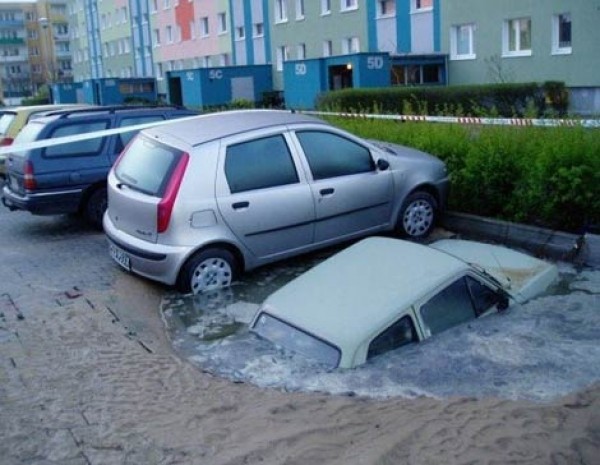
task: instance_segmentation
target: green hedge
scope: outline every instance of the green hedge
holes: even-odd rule
[[[557,82],[547,82],[543,84],[532,83],[518,84],[502,84],[442,87],[394,87],[367,89],[347,89],[319,94],[316,105],[318,109],[352,112],[364,111],[397,114],[415,114],[469,116],[535,117],[564,115],[568,107],[568,94],[563,83]]]
[[[537,225],[566,231],[581,232],[590,227],[600,225],[600,130],[594,129],[559,127],[553,128],[486,126],[464,126],[451,124],[409,123],[375,120],[331,118],[331,122],[363,137],[383,140],[414,147],[433,154],[446,161],[451,175],[452,183],[449,209],[458,211]]]

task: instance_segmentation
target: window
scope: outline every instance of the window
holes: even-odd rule
[[[394,350],[404,345],[417,341],[417,337],[414,325],[410,316],[404,316],[381,333],[370,343],[367,355],[367,360],[371,358],[389,351]]]
[[[47,147],[44,151],[44,156],[49,157],[87,156],[99,154],[106,138],[95,138],[92,139],[69,143],[51,147]],[[104,130],[108,128],[108,121],[99,121],[97,122],[73,124],[62,126],[53,131],[50,137],[55,138]]]
[[[517,19],[511,19],[504,22],[503,35],[503,56],[526,56],[531,55],[531,18],[519,18]]]
[[[171,27],[170,25],[166,27],[166,39],[167,43],[171,43],[173,42],[173,38],[172,25]]]
[[[156,47],[160,46],[160,30],[158,29],[154,29],[153,32],[153,38],[154,46]]]
[[[204,17],[200,18],[200,36],[203,37],[207,37],[209,34],[209,24],[208,17]]]
[[[321,15],[327,15],[331,13],[331,0],[321,0]]]
[[[379,0],[377,3],[377,17],[385,17],[394,16],[396,12],[396,7],[395,0]]]
[[[305,11],[304,0],[296,0],[296,20],[300,20],[304,19],[305,15]]]
[[[433,7],[433,0],[412,0],[412,7],[414,11],[424,11],[431,10]]]
[[[571,16],[568,12],[563,14],[555,15],[553,18],[552,43],[552,54],[569,54],[572,52],[571,25]]]
[[[475,24],[464,24],[451,27],[451,36],[450,40],[451,52],[451,59],[456,60],[475,59],[476,57],[474,46],[474,38]]]
[[[125,118],[119,123],[119,127],[125,127],[154,122],[164,120],[163,116],[159,115],[155,115],[151,116],[142,116]],[[131,131],[129,132],[125,132],[118,135],[115,145],[115,152],[119,154],[137,133],[139,131]]]
[[[326,57],[327,57],[331,56],[333,52],[332,51],[333,46],[331,40],[325,40],[323,43],[323,56]]]
[[[289,59],[289,50],[287,46],[281,46],[276,48],[276,67],[277,71],[282,71],[283,69],[283,63]]]
[[[170,8],[170,0],[163,0],[163,9],[167,9]]]
[[[309,163],[310,168],[315,180],[375,171],[375,165],[368,149],[350,140],[335,134],[319,131],[298,131],[296,134]]]
[[[238,40],[243,40],[245,37],[245,31],[244,26],[237,26],[235,30],[235,39]]]
[[[358,37],[349,37],[351,38],[346,38],[342,40],[342,52],[343,54],[347,54],[358,53],[360,50],[360,46]]]
[[[306,58],[306,44],[304,43],[302,43],[297,46],[297,58],[298,60],[302,60]]]
[[[288,18],[287,17],[287,6],[286,1],[288,0],[275,0],[275,23],[278,23],[287,22]]]
[[[227,32],[227,20],[226,13],[222,12],[217,15],[218,19],[218,34],[223,34]]]
[[[195,21],[193,20],[192,19],[189,23],[190,33],[190,37],[192,40],[195,39],[196,35],[195,26]]]
[[[202,66],[206,68],[210,67],[211,65],[211,60],[210,56],[206,56],[202,57]]]
[[[340,12],[356,10],[358,8],[358,4],[357,0],[341,0],[340,7]]]
[[[150,11],[155,14],[158,9],[158,0],[152,0],[150,3]]]
[[[220,66],[229,66],[230,62],[229,58],[229,54],[225,53],[220,55]]]
[[[246,191],[298,183],[298,178],[292,158],[287,145],[282,134],[229,146],[226,151],[225,174],[232,194]]]
[[[255,23],[253,26],[253,36],[256,37],[263,37],[264,35],[264,27],[262,22],[258,23]]]
[[[459,279],[447,287],[423,305],[420,310],[422,318],[426,326],[425,330],[431,334],[436,334],[452,327],[473,319],[477,316],[480,316],[496,304],[500,303],[502,298],[499,294],[470,277],[467,276]]]

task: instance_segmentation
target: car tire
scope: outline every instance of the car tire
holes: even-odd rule
[[[396,227],[397,232],[404,237],[418,240],[427,237],[431,232],[436,224],[438,213],[438,207],[436,199],[429,193],[422,191],[416,191],[409,195],[405,200],[399,214]]]
[[[103,187],[97,189],[91,193],[84,206],[84,217],[87,222],[96,229],[102,230],[102,221],[105,210],[106,211],[108,202],[107,197],[107,189]]]
[[[182,268],[177,285],[178,289],[182,292],[196,294],[203,293],[229,287],[238,274],[238,264],[236,259],[230,251],[220,248],[208,248],[198,252],[189,259]]]

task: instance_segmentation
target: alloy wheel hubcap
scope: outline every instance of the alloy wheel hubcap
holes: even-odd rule
[[[423,200],[416,200],[410,204],[406,210],[403,220],[403,227],[407,234],[414,237],[416,236],[423,235],[431,226],[433,222],[434,213],[432,205],[428,202]]]
[[[201,262],[195,269],[192,275],[191,285],[192,293],[197,294],[203,292],[227,287],[231,284],[232,276],[232,270],[230,264],[225,260],[221,258],[210,258]]]

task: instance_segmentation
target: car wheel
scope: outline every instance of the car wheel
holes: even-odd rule
[[[210,248],[198,252],[187,261],[182,270],[178,284],[179,290],[185,293],[189,293],[198,294],[228,287],[232,282],[236,276],[238,271],[238,265],[236,260],[232,253],[227,250],[218,248]]]
[[[433,228],[437,219],[437,203],[434,197],[426,192],[418,191],[411,194],[406,198],[398,218],[397,229],[401,235],[409,238],[420,239],[429,235]]]
[[[107,207],[107,193],[106,188],[98,188],[88,198],[84,208],[84,214],[85,220],[95,228],[101,230],[102,230],[102,219]]]

